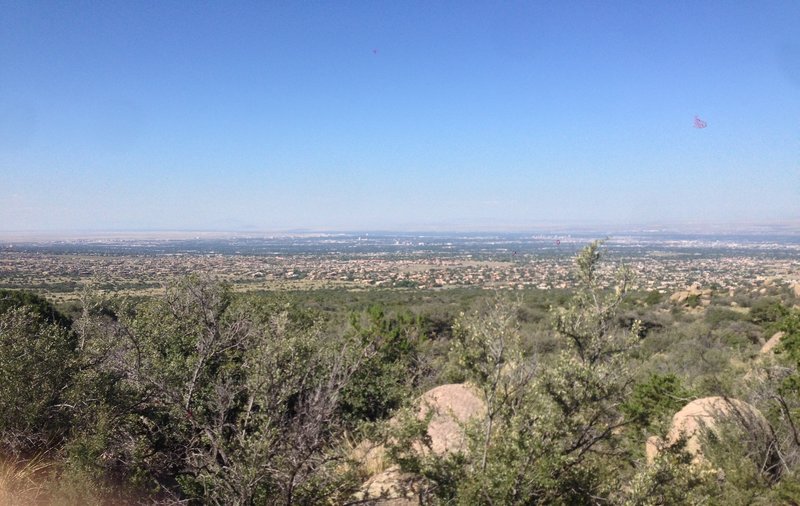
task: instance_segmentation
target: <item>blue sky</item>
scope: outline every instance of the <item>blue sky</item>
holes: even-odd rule
[[[0,230],[178,230],[533,229],[543,224],[750,223],[800,221],[800,2],[392,2],[0,1]],[[695,114],[709,124],[705,129],[692,128]]]

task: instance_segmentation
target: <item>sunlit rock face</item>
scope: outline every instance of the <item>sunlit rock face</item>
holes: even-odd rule
[[[429,446],[418,445],[414,448],[421,454],[429,452],[439,455],[467,451],[467,442],[463,426],[471,420],[483,418],[486,413],[486,405],[475,388],[467,384],[448,384],[431,389],[421,396],[417,405],[417,417],[421,420],[430,415],[431,419],[428,426]],[[398,466],[386,467],[385,447],[365,441],[355,448],[354,459],[361,461],[368,470],[374,473],[364,484],[354,499],[382,506],[400,506],[418,504],[419,484],[418,477],[401,471]],[[397,422],[393,419],[390,424]]]
[[[772,352],[778,345],[785,334],[784,332],[776,332],[763,346],[760,351],[761,354],[766,354]]]
[[[681,439],[685,439],[685,450],[693,456],[693,463],[699,465],[707,463],[703,450],[702,432],[708,430],[715,432],[720,422],[725,421],[731,421],[735,423],[764,444],[766,453],[774,439],[773,431],[768,422],[758,409],[747,403],[736,399],[720,397],[707,397],[692,401],[673,416],[671,427],[665,439],[654,437],[649,438],[646,443],[646,454],[648,462],[652,462],[662,449],[675,444]]]

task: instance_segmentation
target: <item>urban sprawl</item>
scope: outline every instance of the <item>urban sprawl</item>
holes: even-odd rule
[[[270,241],[250,245],[244,254],[223,241],[193,243],[190,249],[182,242],[134,242],[130,241],[33,244],[0,244],[0,288],[32,288],[60,299],[74,298],[84,287],[140,294],[159,289],[172,280],[189,275],[209,276],[232,283],[239,290],[367,289],[372,288],[437,289],[461,287],[480,287],[488,289],[564,289],[573,286],[573,252],[588,240],[568,237],[562,239],[542,238],[499,240],[492,238],[472,238],[468,241],[439,239],[427,242],[384,238],[366,243],[362,237],[324,238],[279,242],[280,248],[270,248]],[[800,281],[800,246],[796,243],[713,241],[706,239],[644,241],[625,238],[608,241],[609,273],[623,264],[636,274],[632,289],[673,293],[691,286],[718,291],[755,290],[782,283],[792,285]]]

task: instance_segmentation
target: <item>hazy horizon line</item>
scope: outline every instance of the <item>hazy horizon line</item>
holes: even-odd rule
[[[772,234],[800,234],[800,220],[787,220],[766,222],[674,222],[627,224],[608,222],[541,222],[525,226],[514,225],[476,226],[417,225],[413,226],[348,228],[328,227],[277,227],[272,229],[252,227],[223,229],[207,228],[129,228],[107,229],[36,229],[0,230],[0,239],[46,239],[119,238],[125,236],[136,238],[217,238],[223,236],[253,237],[325,234],[361,234],[374,233],[389,234],[434,233],[446,234],[457,233],[542,233],[558,234],[579,233],[664,233],[757,235]]]

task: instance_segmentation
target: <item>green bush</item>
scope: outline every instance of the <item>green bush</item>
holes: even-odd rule
[[[672,373],[665,374],[651,374],[647,380],[636,384],[630,396],[621,407],[622,411],[627,417],[641,427],[646,428],[652,425],[670,419],[674,413],[681,409],[692,397],[690,392],[683,386],[679,377]],[[663,432],[664,426],[657,426],[655,432]]]
[[[758,325],[765,326],[772,324],[783,318],[789,314],[789,310],[784,306],[778,298],[766,297],[755,301],[750,308],[749,317],[750,321]]]
[[[651,290],[647,295],[644,300],[644,304],[648,306],[653,306],[659,304],[663,300],[664,296],[660,292],[656,290]]]
[[[85,404],[82,429],[68,445],[69,457],[83,470],[100,467],[100,476],[123,478],[132,487],[147,495],[180,497],[205,504],[242,504],[305,503],[327,497],[334,502],[353,490],[352,478],[336,454],[345,426],[336,415],[342,390],[367,354],[365,349],[345,347],[341,341],[328,339],[315,324],[291,320],[287,311],[263,312],[267,306],[252,298],[235,298],[228,286],[191,278],[170,287],[164,296],[133,305],[121,305],[113,334],[91,331],[103,327],[82,322],[88,349],[97,350],[82,376],[81,391],[95,391],[94,404]]]
[[[456,323],[452,359],[463,372],[465,379],[476,385],[487,404],[487,415],[468,429],[470,453],[460,455],[461,471],[453,471],[454,456],[442,456],[434,466],[429,455],[410,465],[407,459],[403,462],[409,470],[428,469],[426,477],[434,482],[432,490],[444,504],[583,504],[610,500],[619,496],[621,480],[630,458],[621,447],[624,426],[631,423],[619,409],[631,386],[630,352],[640,341],[638,322],[628,331],[615,327],[616,309],[623,299],[630,276],[625,270],[618,274],[618,291],[602,290],[598,269],[601,243],[591,243],[576,259],[581,287],[565,309],[554,310],[557,334],[563,342],[563,350],[543,363],[525,353],[515,305],[498,299],[485,311],[463,315]],[[449,471],[437,475],[436,469]]]
[[[72,333],[58,324],[49,322],[36,310],[42,307],[37,305],[32,309],[26,306],[7,309],[0,314],[0,453],[26,454],[44,451],[60,442],[69,429],[68,421],[70,406],[64,403],[64,394],[70,384],[74,369],[76,354],[76,340]]]
[[[747,319],[747,316],[741,313],[722,307],[712,306],[707,309],[704,318],[706,322],[713,328],[718,326],[724,322],[733,321],[742,321]]]
[[[64,328],[69,329],[72,323],[71,319],[59,311],[47,300],[33,293],[25,291],[9,290],[0,290],[0,314],[4,313],[13,308],[25,307],[33,313],[39,316],[46,322],[58,325]]]
[[[403,312],[394,317],[388,317],[382,307],[376,305],[369,308],[366,314],[361,317],[354,315],[351,319],[352,339],[357,347],[364,347],[370,350],[371,356],[361,364],[350,382],[343,390],[340,409],[343,416],[355,423],[359,421],[374,421],[386,418],[414,393],[417,385],[426,372],[421,352],[428,343],[421,320],[408,312]]]

